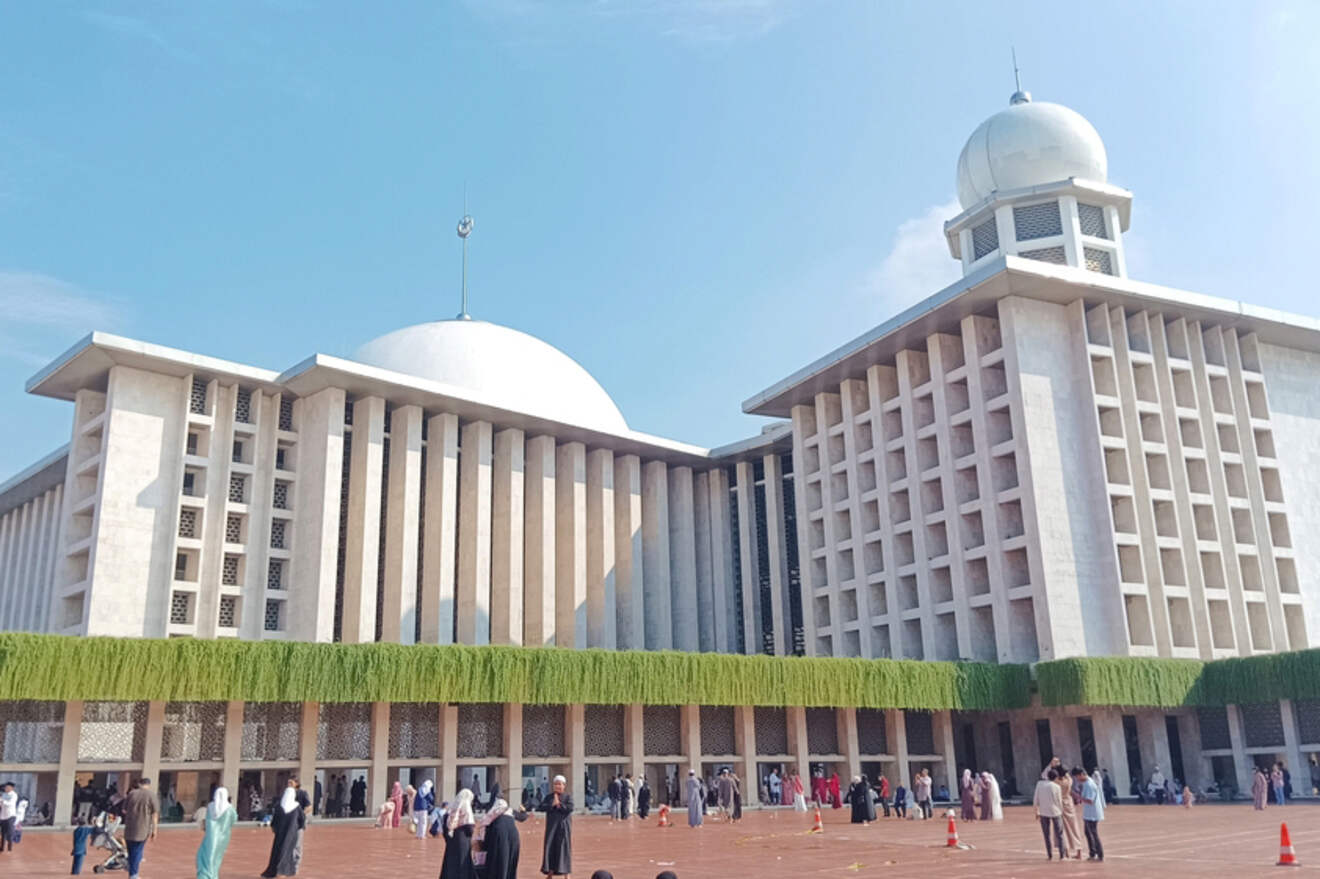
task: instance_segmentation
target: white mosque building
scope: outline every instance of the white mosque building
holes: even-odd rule
[[[1020,93],[972,132],[956,164],[961,212],[944,225],[951,258],[962,262],[963,278],[742,403],[744,411],[773,419],[760,435],[714,450],[633,431],[604,388],[566,354],[518,330],[467,318],[420,323],[365,343],[350,359],[318,354],[278,371],[94,332],[30,379],[28,392],[72,403],[68,444],[0,486],[0,629],[89,636],[540,646],[1021,663],[1100,656],[1215,659],[1303,649],[1320,636],[1320,548],[1297,537],[1320,530],[1320,321],[1129,279],[1123,250],[1133,194],[1108,182],[1107,154],[1096,130],[1077,112]],[[962,765],[987,766],[1025,791],[1049,753],[1105,766],[1123,784],[1161,764],[1194,785],[1249,784],[1252,762],[1269,758],[1299,766],[1320,749],[1320,703],[1286,700],[1261,704],[1169,709],[1077,705],[990,712],[691,706],[463,706],[429,708],[442,753],[402,753],[398,725],[414,708],[370,705],[268,707],[250,703],[0,703],[0,772],[29,776],[66,818],[72,780],[109,772],[167,773],[180,792],[275,771],[370,773],[374,802],[395,770],[424,764],[450,786],[472,767],[519,779],[531,764],[566,767],[577,789],[594,767],[706,766],[722,761],[757,779],[771,763],[901,776],[928,766],[953,788]]]

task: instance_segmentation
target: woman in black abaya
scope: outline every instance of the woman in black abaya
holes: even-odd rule
[[[261,874],[264,879],[273,879],[277,876],[296,876],[302,855],[303,832],[306,826],[306,816],[311,807],[311,802],[307,794],[299,788],[299,781],[295,778],[290,778],[280,800],[272,810],[271,825],[274,835],[269,862],[265,871]]]
[[[472,809],[474,795],[471,789],[463,788],[450,806],[444,825],[444,836],[446,844],[440,879],[475,879],[476,874],[471,853],[471,844],[475,821]]]

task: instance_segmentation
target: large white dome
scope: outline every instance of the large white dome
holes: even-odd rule
[[[496,407],[616,433],[627,431],[626,421],[607,393],[583,367],[555,347],[520,331],[483,321],[456,319],[424,323],[399,329],[366,343],[353,355],[358,362],[454,386],[470,392],[473,397]]]
[[[1020,92],[1009,107],[989,117],[970,136],[959,158],[957,176],[957,192],[962,208],[967,209],[992,193],[1059,181],[1074,177],[1107,183],[1107,157],[1103,143],[1097,131],[1082,115],[1062,105],[1032,101]]]

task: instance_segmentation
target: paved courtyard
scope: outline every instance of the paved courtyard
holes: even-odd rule
[[[1029,808],[1008,808],[1002,824],[959,823],[960,838],[974,849],[951,851],[944,847],[946,822],[882,821],[864,828],[847,824],[846,810],[825,812],[825,833],[809,835],[810,817],[782,811],[750,813],[738,827],[710,822],[698,832],[681,825],[661,831],[654,820],[618,825],[599,817],[575,817],[575,879],[587,879],[594,869],[605,867],[618,879],[652,879],[661,869],[673,869],[680,879],[765,876],[846,877],[862,875],[1017,877],[1098,874],[1133,876],[1227,877],[1262,876],[1275,872],[1281,819],[1287,820],[1304,871],[1320,873],[1320,810],[1306,804],[1256,813],[1247,805],[1210,805],[1187,811],[1177,807],[1129,806],[1112,808],[1102,830],[1108,858],[1103,865],[1081,862],[1046,864],[1039,832]],[[319,823],[309,829],[301,875],[313,879],[347,876],[374,879],[439,875],[443,844],[438,840],[417,841],[404,831],[375,831],[361,822]],[[55,877],[69,874],[69,833],[33,831],[29,832],[13,854],[0,855],[0,877]],[[184,879],[193,875],[193,859],[200,831],[171,826],[149,845],[142,879]],[[256,877],[264,867],[271,837],[268,828],[237,827],[224,863],[223,877]],[[522,824],[523,856],[519,877],[537,878],[543,825],[537,820]]]

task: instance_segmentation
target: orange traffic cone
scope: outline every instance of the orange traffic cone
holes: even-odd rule
[[[948,821],[947,838],[947,847],[951,847],[955,848],[959,847],[959,839],[954,817],[951,814]]]
[[[1281,823],[1281,833],[1280,856],[1276,866],[1300,866],[1298,861],[1291,841],[1286,823]]]
[[[671,826],[669,818],[670,807],[666,804],[662,804],[659,808],[659,821],[658,826],[663,828]]]
[[[823,828],[821,812],[819,806],[815,810],[813,826],[809,832],[814,833],[819,833],[823,832]]]

